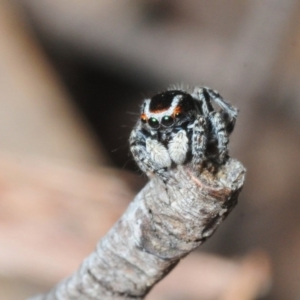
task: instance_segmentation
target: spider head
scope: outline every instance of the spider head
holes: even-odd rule
[[[142,108],[141,117],[141,121],[144,127],[151,132],[159,131],[163,133],[171,132],[174,126],[180,126],[184,122],[190,118],[191,112],[195,112],[195,107],[194,100],[191,95],[185,92],[178,90],[171,90],[158,94],[150,99],[145,100]]]

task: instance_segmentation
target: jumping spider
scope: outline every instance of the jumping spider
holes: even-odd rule
[[[215,165],[219,165],[224,163],[228,157],[228,148],[229,136],[233,130],[237,116],[237,109],[224,100],[217,91],[204,87],[196,89],[191,93],[178,89],[166,91],[156,95],[150,99],[146,99],[143,104],[140,118],[130,136],[130,148],[134,158],[141,170],[149,176],[154,173],[161,177],[164,181],[168,181],[168,169],[180,165],[190,162],[193,170],[197,173],[201,170],[204,164],[211,163]],[[212,102],[219,107],[219,111],[214,108]]]

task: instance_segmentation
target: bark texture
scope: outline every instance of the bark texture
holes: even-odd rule
[[[171,178],[167,185],[158,178],[154,176],[135,198],[121,218],[99,243],[96,249],[89,257],[85,259],[78,271],[58,285],[47,294],[35,297],[34,300],[73,300],[84,299],[88,300],[105,299],[143,299],[150,289],[169,272],[181,259],[211,236],[218,226],[225,218],[236,204],[244,182],[245,169],[239,162],[231,158],[214,174],[204,170],[197,178],[192,174],[188,165],[170,171]]]

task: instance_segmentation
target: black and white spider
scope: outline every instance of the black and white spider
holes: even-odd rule
[[[154,173],[158,175],[164,180],[168,180],[168,175],[167,170],[177,165],[182,165],[190,161],[193,169],[197,172],[202,168],[204,163],[210,162],[216,165],[224,163],[228,156],[228,148],[229,136],[233,130],[237,116],[237,109],[223,99],[218,92],[203,86],[202,88],[195,88],[193,92],[189,93],[179,89],[169,90],[156,95],[150,99],[146,99],[142,105],[141,116],[130,136],[130,148],[134,158],[141,170],[149,176]],[[214,109],[213,102],[217,108],[219,109]]]

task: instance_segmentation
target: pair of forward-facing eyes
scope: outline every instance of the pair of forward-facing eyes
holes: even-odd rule
[[[177,118],[178,118],[182,115],[181,112],[177,111],[179,112],[174,113],[174,116],[167,116],[167,115],[162,117],[160,122],[155,118],[153,117],[147,118],[145,114],[144,113],[141,115],[141,119],[142,123],[146,124],[147,123],[151,128],[158,129],[161,125],[164,127],[170,127],[175,123],[176,119]]]

